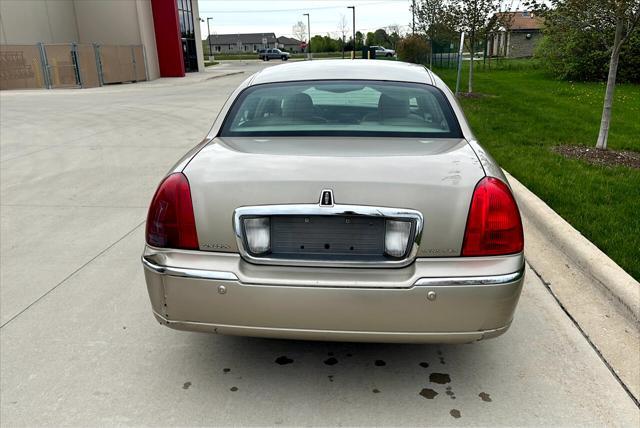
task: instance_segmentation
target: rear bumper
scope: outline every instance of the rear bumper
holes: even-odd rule
[[[170,252],[147,248],[143,257],[145,276],[154,314],[159,322],[174,329],[239,335],[293,339],[425,343],[453,343],[470,342],[497,336],[505,332],[510,325],[523,283],[523,258],[522,254],[506,258],[468,259],[418,259],[413,265],[400,269],[385,270],[367,269],[294,268],[250,265],[236,255],[195,252]],[[493,266],[494,275],[486,274]]]

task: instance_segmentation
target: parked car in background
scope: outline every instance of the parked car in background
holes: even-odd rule
[[[285,52],[275,48],[273,49],[262,49],[258,51],[258,58],[264,61],[268,61],[271,59],[280,59],[283,61],[287,61],[291,55],[287,52]]]
[[[160,183],[149,208],[142,261],[153,312],[159,322],[174,329],[266,337],[379,342],[472,342],[501,335],[509,328],[522,289],[524,274],[523,231],[518,207],[501,168],[477,142],[451,90],[437,76],[423,66],[392,61],[362,61],[336,60],[302,62],[267,68],[246,79],[228,98],[206,139],[184,156]]]
[[[382,57],[380,56],[389,57],[396,56],[396,51],[391,49],[388,49],[384,47],[380,46],[371,46],[371,48],[374,48],[376,53],[376,57]]]

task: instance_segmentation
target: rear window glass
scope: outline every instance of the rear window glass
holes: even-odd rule
[[[277,83],[257,85],[246,89],[237,99],[227,115],[220,136],[388,136],[461,138],[461,131],[448,101],[441,91],[431,85],[381,81],[339,81],[333,80]]]

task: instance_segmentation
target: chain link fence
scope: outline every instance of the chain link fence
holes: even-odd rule
[[[52,89],[61,88],[88,88],[117,83],[134,82],[148,80],[145,54],[143,45],[127,45],[69,44],[46,44],[41,43],[34,45],[0,45],[0,90],[11,89],[46,88]]]

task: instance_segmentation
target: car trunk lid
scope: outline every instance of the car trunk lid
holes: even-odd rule
[[[484,175],[484,171],[473,149],[463,139],[316,137],[273,137],[253,138],[216,138],[189,162],[184,171],[190,183],[200,248],[204,250],[238,252],[233,226],[233,213],[236,208],[245,206],[319,203],[321,192],[326,189],[333,190],[334,204],[362,205],[420,210],[424,218],[424,227],[417,257],[456,256],[460,254],[469,207],[475,185]]]

